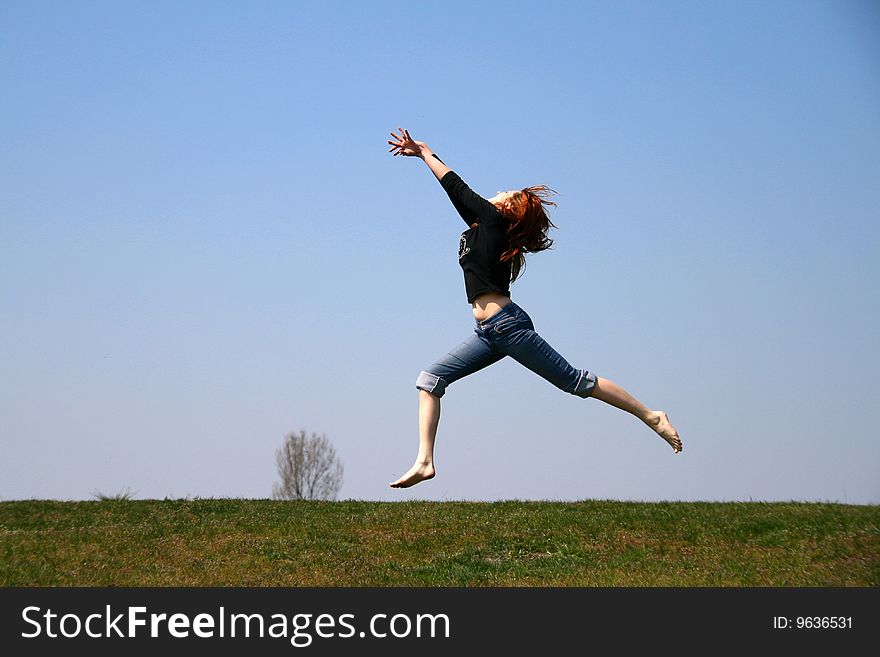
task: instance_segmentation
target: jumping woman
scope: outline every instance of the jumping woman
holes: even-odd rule
[[[424,143],[413,140],[407,130],[399,128],[389,141],[393,155],[417,157],[425,162],[447,193],[454,207],[469,227],[459,238],[459,263],[463,270],[467,300],[471,304],[476,324],[474,334],[420,374],[416,383],[419,393],[419,449],[414,465],[390,486],[396,488],[406,488],[435,476],[433,451],[440,415],[440,401],[448,386],[458,380],[509,356],[564,391],[583,398],[592,397],[628,412],[640,419],[669,444],[676,453],[682,450],[681,439],[664,412],[649,409],[618,385],[587,370],[574,368],[537,333],[528,314],[510,299],[509,286],[520,274],[525,264],[525,254],[547,250],[553,243],[546,233],[553,226],[544,207],[555,204],[547,198],[553,191],[544,185],[500,193],[487,200],[478,195]]]

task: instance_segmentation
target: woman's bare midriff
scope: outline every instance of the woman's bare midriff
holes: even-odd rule
[[[489,292],[478,295],[472,304],[473,312],[474,316],[477,321],[484,321],[492,316],[505,306],[511,303],[511,298],[503,294],[496,292]]]

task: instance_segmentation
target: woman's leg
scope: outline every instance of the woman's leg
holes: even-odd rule
[[[677,453],[682,451],[682,445],[679,435],[669,421],[667,414],[663,411],[650,410],[620,386],[608,379],[597,377],[591,396],[602,401],[632,414],[641,420],[665,440],[673,449]]]
[[[607,379],[601,378],[590,372],[574,368],[535,331],[531,320],[525,312],[521,311],[518,325],[508,325],[493,336],[493,345],[497,350],[505,353],[564,391],[583,397],[592,397],[628,412],[639,418],[669,444],[677,454],[683,449],[679,435],[670,422],[666,413],[649,409],[620,386]]]
[[[411,486],[435,476],[434,459],[434,446],[440,415],[440,398],[424,390],[419,390],[419,448],[415,463],[412,468],[389,486],[396,488],[403,488]]]
[[[412,467],[397,480],[389,484],[393,488],[406,488],[435,476],[434,457],[434,445],[439,422],[441,405],[440,400],[449,384],[490,365],[501,359],[505,356],[493,350],[485,339],[475,334],[452,350],[427,370],[422,372],[417,381],[419,392],[419,447],[416,460]]]

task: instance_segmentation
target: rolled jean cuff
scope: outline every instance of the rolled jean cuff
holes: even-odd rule
[[[593,373],[582,369],[580,376],[572,393],[583,398],[586,398],[591,396],[595,388],[597,380],[597,376]]]
[[[422,371],[417,379],[416,386],[418,389],[423,390],[439,398],[443,396],[448,383],[440,377],[428,372]]]

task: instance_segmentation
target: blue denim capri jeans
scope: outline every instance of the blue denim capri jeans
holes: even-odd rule
[[[510,356],[565,392],[584,398],[591,396],[596,384],[596,375],[586,370],[574,368],[537,333],[529,315],[515,303],[511,302],[491,317],[481,322],[477,320],[474,334],[420,374],[415,386],[439,398],[443,396],[447,386],[460,379],[495,363],[506,356]]]

